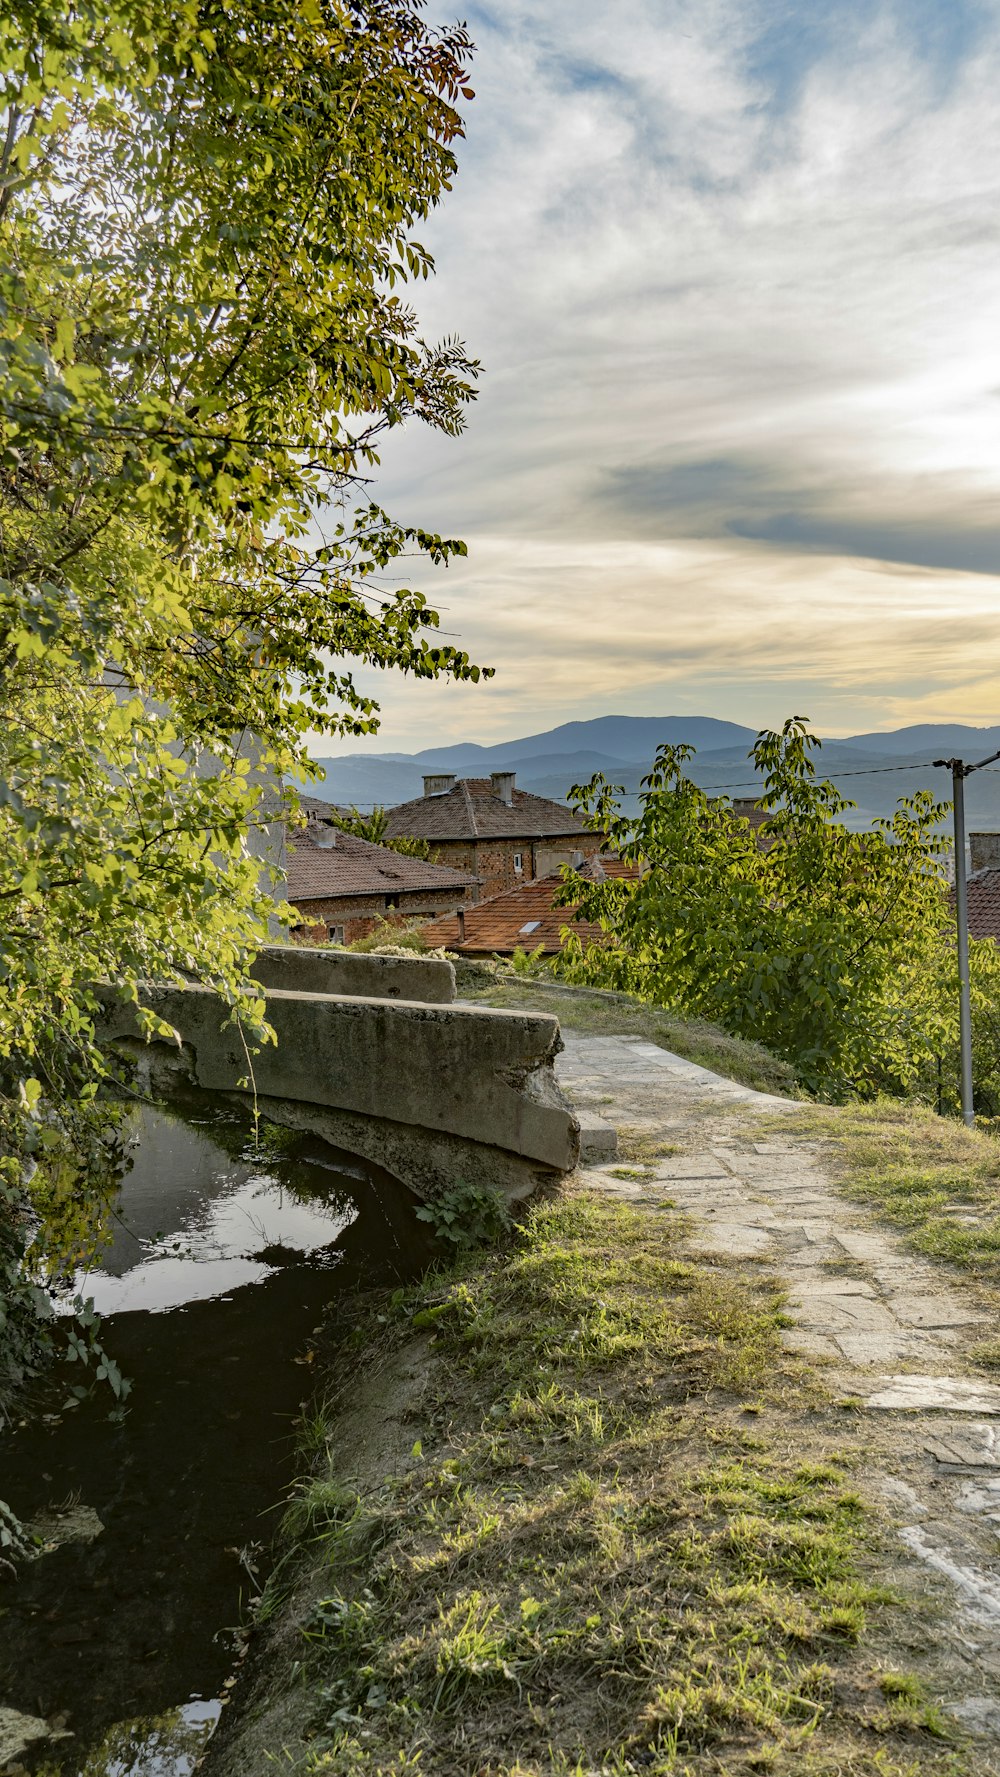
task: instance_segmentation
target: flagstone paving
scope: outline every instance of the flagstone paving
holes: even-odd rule
[[[874,1484],[880,1487],[904,1548],[949,1587],[953,1606],[945,1638],[953,1686],[966,1694],[948,1704],[973,1732],[1000,1740],[1000,1387],[973,1373],[967,1347],[992,1333],[996,1316],[970,1283],[907,1250],[899,1237],[837,1191],[834,1144],[781,1132],[780,1118],[795,1111],[794,1103],[739,1086],[635,1036],[584,1036],[563,1029],[565,1048],[556,1065],[561,1085],[573,1102],[616,1128],[626,1157],[585,1170],[587,1183],[623,1200],[681,1210],[690,1220],[690,1245],[698,1253],[760,1263],[784,1282],[791,1325],[783,1336],[787,1349],[819,1362],[833,1398],[841,1398],[868,1415]],[[976,1769],[1000,1770],[987,1760]]]

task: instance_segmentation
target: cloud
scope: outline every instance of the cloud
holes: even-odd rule
[[[730,714],[727,701],[809,686],[840,731],[938,712],[996,720],[1000,687],[981,665],[999,641],[1000,345],[995,322],[1000,294],[1000,45],[997,8],[964,0],[837,0],[817,9],[775,0],[508,0],[471,13],[480,48],[459,181],[427,232],[440,275],[416,295],[428,336],[460,329],[485,364],[482,394],[458,443],[415,429],[387,443],[380,497],[398,515],[469,539],[469,565],[425,590],[448,600],[447,626],[503,671],[490,689],[447,694],[376,677],[393,745],[429,744],[440,724],[483,739],[514,731],[535,705],[560,719],[626,705],[663,708],[681,693],[705,713]]]

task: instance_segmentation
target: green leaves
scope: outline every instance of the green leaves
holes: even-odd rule
[[[567,878],[563,900],[580,903],[584,918],[600,920],[610,936],[608,949],[567,945],[567,965],[578,979],[603,981],[682,1012],[715,1020],[734,1035],[753,1038],[792,1064],[803,1084],[824,1096],[919,1088],[952,1040],[954,931],[940,862],[943,807],[924,794],[900,803],[892,818],[855,832],[842,819],[851,809],[833,785],[816,777],[813,755],[819,744],[797,716],[779,732],[758,735],[753,758],[765,784],[759,802],[767,818],[756,832],[723,798],[710,799],[683,774],[691,749],[663,747],[643,786],[637,818],[622,816],[613,788],[600,778],[572,793],[594,827],[608,832],[610,845],[643,872],[638,880]]]
[[[252,1042],[267,1034],[246,973],[273,910],[258,856],[278,785],[306,761],[305,735],[374,729],[377,707],[354,686],[352,663],[474,681],[481,672],[462,650],[432,638],[438,620],[421,591],[395,585],[404,557],[444,567],[465,545],[416,526],[400,526],[358,490],[385,431],[414,417],[447,432],[460,431],[478,370],[455,339],[427,345],[392,281],[426,278],[432,261],[411,232],[451,184],[469,39],[462,28],[434,31],[402,0],[316,0],[290,9],[250,0],[223,7],[189,0],[16,0],[0,28],[0,359],[0,666],[0,1096],[33,1078],[50,1101],[100,1079],[105,1065],[94,1039],[92,982],[107,979],[133,998],[143,978],[211,982],[237,1009]]]

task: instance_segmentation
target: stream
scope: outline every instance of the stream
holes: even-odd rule
[[[133,1163],[118,1192],[111,1241],[77,1280],[104,1320],[100,1338],[132,1384],[121,1423],[108,1421],[114,1400],[106,1384],[79,1405],[69,1405],[68,1386],[83,1379],[78,1365],[59,1364],[34,1415],[0,1446],[0,1498],[45,1537],[46,1553],[0,1584],[0,1771],[44,1771],[46,1777],[188,1777],[220,1712],[245,1605],[263,1582],[281,1501],[302,1464],[295,1450],[295,1423],[311,1389],[305,1346],[332,1300],[359,1288],[413,1280],[432,1257],[429,1231],[414,1215],[416,1200],[398,1180],[311,1137],[281,1132],[276,1152],[250,1156],[248,1124],[233,1109],[200,1096],[192,1105],[130,1112]]]

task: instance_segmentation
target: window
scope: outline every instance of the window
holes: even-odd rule
[[[389,894],[385,900],[385,907],[386,911],[393,909],[398,909],[400,905],[400,896],[397,894]]]
[[[333,925],[328,927],[328,942],[335,945],[343,945],[345,941],[345,929],[343,925]]]
[[[516,873],[522,873],[523,869],[523,855],[520,851],[513,854],[513,868]]]
[[[532,933],[538,929],[541,922],[537,920],[526,922],[519,930],[519,935],[527,935]]]

